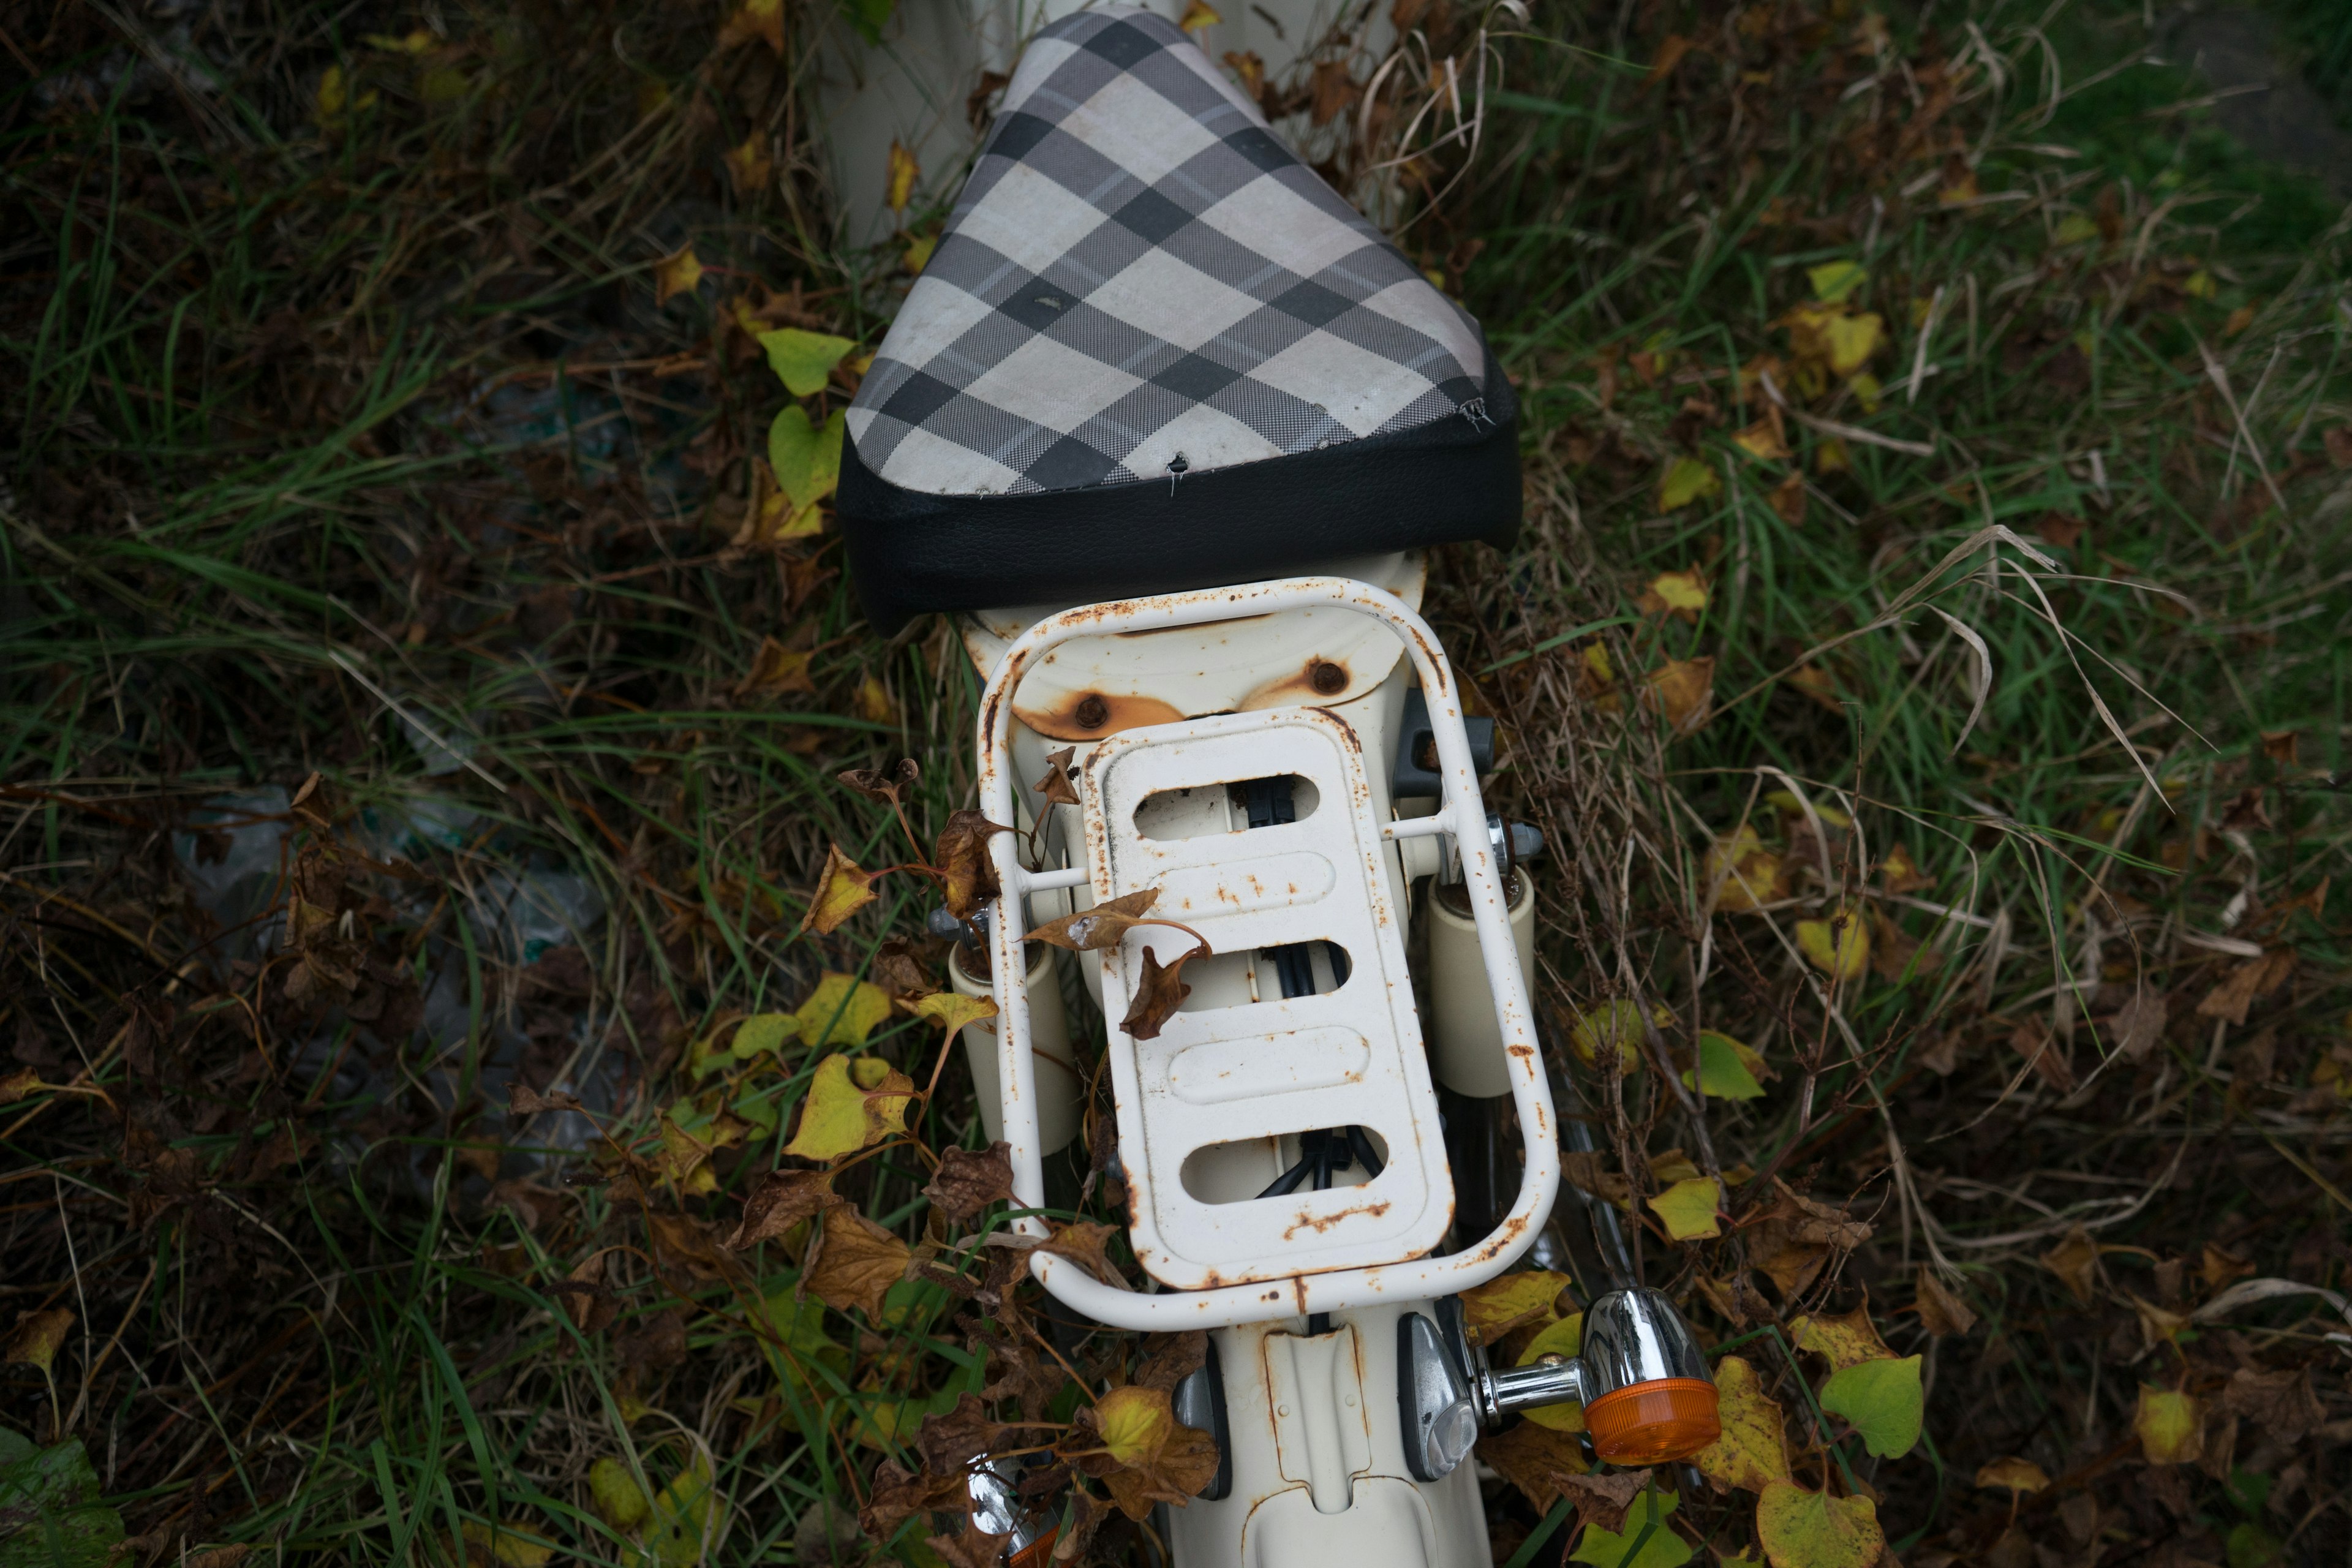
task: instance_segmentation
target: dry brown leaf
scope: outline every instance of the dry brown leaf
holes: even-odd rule
[[[1481,1435],[1476,1441],[1475,1455],[1517,1489],[1539,1513],[1548,1510],[1559,1489],[1553,1477],[1583,1473],[1591,1468],[1576,1434],[1525,1421],[1503,1433]]]
[[[1644,80],[1644,87],[1657,84],[1671,75],[1694,47],[1694,41],[1678,34],[1669,33],[1661,42],[1658,53]]]
[[[2224,1411],[2245,1417],[2258,1433],[2283,1445],[2293,1445],[2326,1421],[2326,1412],[2315,1394],[2308,1367],[2277,1372],[2242,1367],[2233,1372],[2218,1402]]]
[[[1176,1333],[1157,1333],[1148,1336],[1144,1342],[1145,1359],[1139,1367],[1134,1381],[1138,1385],[1171,1393],[1187,1377],[1205,1364],[1208,1342],[1206,1331],[1197,1330]]]
[[[932,1535],[925,1544],[951,1568],[998,1568],[1004,1546],[1013,1538],[1009,1534],[991,1534],[981,1531],[968,1519],[962,1531],[957,1536]]]
[[[2056,1246],[2041,1256],[2039,1262],[2061,1279],[2079,1304],[2088,1307],[2095,1298],[2098,1269],[2098,1248],[2084,1226],[2077,1225]]]
[[[545,1111],[584,1111],[584,1107],[575,1096],[559,1091],[543,1095],[518,1079],[510,1081],[508,1087],[509,1113],[517,1115],[529,1115]]]
[[[1946,1287],[1932,1267],[1922,1263],[1916,1271],[1916,1309],[1929,1334],[1937,1336],[1963,1336],[1969,1332],[1977,1321],[1977,1316],[1964,1300]]]
[[[804,1277],[805,1289],[836,1310],[862,1309],[872,1321],[881,1320],[886,1292],[902,1278],[911,1252],[904,1242],[853,1208],[843,1206],[826,1214],[816,1261]]]
[[[830,1171],[771,1171],[745,1199],[742,1219],[726,1245],[739,1250],[764,1240],[780,1237],[802,1221],[846,1201],[832,1191]]]
[[[677,295],[691,292],[698,287],[704,270],[690,243],[678,251],[658,262],[655,268],[657,307]]]
[[[1621,1531],[1626,1512],[1635,1499],[1649,1487],[1651,1477],[1649,1468],[1614,1471],[1605,1474],[1553,1471],[1550,1479],[1554,1488],[1575,1507],[1580,1522],[1612,1532]]]
[[[1143,917],[1158,898],[1158,889],[1146,889],[1096,904],[1049,921],[1028,932],[1025,940],[1044,942],[1071,952],[1095,951],[1115,946],[1135,925],[1157,923]]]
[[[945,1217],[961,1225],[973,1219],[991,1203],[1008,1200],[1013,1196],[1013,1176],[1008,1142],[1000,1140],[981,1152],[950,1148],[941,1154],[940,1168],[922,1193]]]
[[[1990,1489],[2004,1489],[2016,1493],[2029,1494],[2041,1491],[2049,1485],[2049,1477],[2040,1467],[2030,1460],[2020,1457],[2009,1457],[1990,1461],[1979,1468],[1973,1479],[1976,1488]]]
[[[1046,772],[1031,786],[1049,805],[1080,805],[1081,801],[1069,777],[1076,749],[1073,745],[1048,755]]]
[[[2160,1040],[2167,1020],[2167,1006],[2162,994],[2143,985],[2137,988],[2113,1019],[2111,1027],[2117,1049],[2130,1061],[2144,1061]]]
[[[876,1544],[885,1544],[906,1521],[919,1514],[950,1510],[968,1511],[970,1505],[966,1477],[961,1469],[942,1476],[927,1470],[909,1473],[886,1458],[877,1468],[869,1499],[858,1515],[861,1529]]]
[[[2201,1016],[2219,1018],[2236,1026],[2242,1026],[2252,1003],[2284,982],[2294,967],[2296,956],[2293,949],[2279,949],[2242,962],[2200,1002],[2196,1012]]]
[[[1665,718],[1675,735],[1688,735],[1704,725],[1708,716],[1715,664],[1713,655],[1691,660],[1669,660],[1652,672],[1646,679],[1645,696]]]
[[[2052,1089],[2061,1095],[2071,1094],[2077,1086],[2077,1079],[2056,1038],[2043,1019],[2037,1016],[2021,1022],[2011,1033],[2010,1043]]]
[[[812,673],[814,651],[790,650],[772,636],[763,637],[745,676],[735,689],[739,697],[814,692],[816,689]]]
[[[46,1374],[51,1370],[55,1358],[76,1318],[74,1311],[59,1307],[21,1313],[0,1355],[0,1363],[33,1366]]]
[[[1158,1501],[1181,1506],[1208,1485],[1219,1467],[1219,1452],[1213,1435],[1182,1425],[1175,1418],[1168,1391],[1131,1384],[1108,1391],[1091,1409],[1081,1409],[1074,1424],[1073,1440],[1087,1432],[1099,1439],[1100,1450],[1079,1457],[1083,1468],[1102,1480],[1123,1513],[1135,1520],[1145,1519]]]
[[[877,950],[869,968],[869,980],[903,1005],[908,1000],[932,994],[937,989],[920,946],[906,937],[893,937],[884,941]]]
[[[2331,427],[2323,434],[2323,441],[2330,461],[2338,468],[2352,468],[2352,424]]]
[[[901,805],[919,778],[920,769],[914,758],[905,756],[887,773],[878,769],[864,768],[846,770],[836,774],[837,781],[867,799],[894,806]]]
[[[1079,1221],[1055,1226],[1051,1237],[1038,1245],[1038,1249],[1071,1261],[1102,1282],[1124,1287],[1125,1281],[1105,1250],[1108,1243],[1119,1233],[1117,1226],[1088,1221]]]
[[[1070,1493],[1071,1511],[1070,1521],[1055,1543],[1051,1560],[1058,1563],[1068,1563],[1083,1557],[1100,1526],[1110,1515],[1111,1510],[1082,1487],[1073,1487]]]
[[[982,902],[996,896],[999,889],[987,842],[995,834],[1010,832],[1010,828],[989,822],[982,812],[967,808],[954,812],[936,843],[934,860],[941,878],[946,909],[959,921],[969,921]]]
[[[1156,1038],[1192,988],[1181,981],[1181,970],[1191,959],[1208,953],[1206,943],[1200,943],[1179,954],[1174,963],[1163,969],[1159,963],[1155,950],[1147,945],[1143,950],[1141,970],[1130,1005],[1119,1026],[1130,1038],[1140,1041]]]
[[[2210,1289],[2219,1290],[2237,1279],[2250,1276],[2256,1270],[2252,1261],[2209,1241],[2201,1248],[2198,1270],[2200,1278]]]
[[[928,1470],[934,1475],[961,1475],[970,1462],[990,1452],[1003,1428],[987,1415],[983,1401],[968,1392],[960,1395],[952,1408],[926,1416],[918,1432],[914,1447],[923,1455]]]
[[[1801,526],[1806,517],[1807,499],[1803,479],[1801,474],[1791,473],[1768,493],[1767,501],[1770,509],[1780,520],[1792,528]]]

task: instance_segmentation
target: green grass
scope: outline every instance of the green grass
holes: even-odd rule
[[[831,937],[797,929],[828,843],[869,867],[902,858],[896,826],[833,780],[838,768],[920,758],[909,809],[926,839],[971,793],[968,713],[977,689],[950,628],[873,637],[829,538],[734,544],[748,468],[783,395],[730,318],[797,287],[796,310],[872,345],[892,300],[897,254],[845,255],[824,238],[825,195],[794,111],[819,18],[794,13],[774,61],[763,43],[714,51],[713,17],[529,8],[445,15],[421,58],[369,39],[404,38],[425,16],[295,7],[220,14],[173,46],[221,63],[219,90],[192,96],[109,65],[130,58],[96,13],[66,13],[37,84],[1,79],[6,204],[0,245],[0,1039],[48,1086],[0,1108],[0,1306],[77,1316],[45,1379],[23,1364],[0,1382],[0,1424],[56,1440],[50,1384],[99,1485],[154,1552],[247,1543],[282,1561],[455,1562],[469,1524],[515,1521],[583,1563],[636,1561],[638,1542],[709,1533],[714,1563],[803,1562],[822,1532],[821,1503],[855,1509],[886,1458],[919,1464],[880,1411],[915,1418],[991,1376],[978,1312],[936,1284],[906,1283],[880,1319],[792,1301],[804,1254],[718,1251],[822,1052],[696,1080],[687,1064],[734,1016],[797,1006],[824,972],[867,973],[885,937],[919,931],[926,891],[908,877]],[[1508,68],[1471,175],[1404,242],[1460,286],[1522,388],[1529,521],[1509,556],[1444,552],[1430,605],[1456,662],[1503,722],[1507,760],[1493,786],[1557,851],[1545,875],[1539,993],[1556,1014],[1632,994],[1665,1005],[1672,1052],[1705,1027],[1737,1036],[1779,1075],[1760,1100],[1692,1111],[1653,1070],[1627,1080],[1621,1144],[1755,1178],[1728,1196],[1751,1223],[1771,1177],[1853,1202],[1877,1235],[1815,1285],[1757,1298],[1782,1323],[1866,1290],[1896,1353],[1930,1357],[1930,1448],[1879,1462],[1854,1445],[1803,1452],[1806,1479],[1848,1468],[1880,1493],[1889,1539],[1908,1560],[1983,1560],[2009,1525],[2006,1494],[1974,1491],[1977,1467],[2020,1454],[2062,1479],[2019,1527],[2046,1536],[2068,1497],[2138,1544],[2293,1560],[2341,1553],[2341,1441],[2239,1432],[2234,1467],[2140,1468],[2132,1413],[2142,1383],[2219,1399],[2240,1366],[2289,1371],[2331,1355],[2315,1298],[2291,1298],[2145,1346],[2132,1299],[2188,1312],[2213,1289],[2197,1279],[2209,1243],[2263,1274],[2342,1291],[2347,1080],[2342,901],[2348,476],[2326,433],[2352,425],[2344,216],[2178,113],[2189,84],[2146,67],[2050,100],[2031,7],[1985,1],[1878,57],[1855,6],[1758,36],[1726,28],[1719,7],[1548,15]],[[424,1090],[429,1064],[284,994],[289,965],[227,967],[175,858],[174,832],[221,790],[316,775],[305,896],[350,909],[356,962],[394,999],[439,978],[459,1040],[438,1100]],[[526,1173],[524,1135],[478,1082],[505,1048],[541,1082],[581,1044],[624,1068],[610,1141],[493,1201]],[[574,962],[509,952],[478,892],[488,878],[562,868],[594,889],[602,918]],[[1829,375],[1809,395],[1787,321],[1846,261],[1867,274],[1850,299],[1884,322],[1874,400]],[[1759,1327],[1725,1318],[1699,1282],[1763,1276],[1754,1224],[1717,1242],[1644,1241],[1645,1267],[1727,1344]],[[923,1153],[894,1144],[840,1178],[839,1190],[909,1244],[934,1230]],[[1849,904],[1894,946],[1927,945],[1825,994],[1785,942]],[[1706,850],[1744,819],[1789,871],[1787,898],[1762,914],[1706,908]],[[2048,31],[2070,84],[2142,41],[2134,11],[2068,12]],[[753,1124],[712,1166],[716,1190],[665,1190],[659,1113],[706,1138],[730,1107]],[[1671,736],[1630,688],[1666,662],[1710,659],[1716,709]],[[1068,1419],[1139,1349],[1121,1335],[1054,1340],[1079,1373],[1040,1411]],[[1983,1321],[1933,1343],[1904,1311],[1932,1255]],[[2296,954],[2241,1025],[2200,1005],[2243,963],[2242,943]],[[411,837],[400,874],[345,859],[426,803],[470,813],[441,839]],[[1759,355],[1796,410],[1790,457],[1759,460],[1728,437],[1765,417]],[[2038,1260],[2080,1222],[2112,1250],[2088,1302]],[[931,1152],[981,1142],[961,1069],[914,1129]],[[1686,1497],[1675,1520],[1730,1552],[1754,1542],[1740,1498]],[[1637,602],[1658,574],[1700,569],[1710,602],[1696,621],[1646,616]],[[921,1085],[937,1030],[898,1017],[867,1047]],[[689,238],[710,270],[698,293],[653,304],[653,264]],[[598,1506],[592,1473],[668,1500],[634,1540]],[[2168,1001],[2158,1039],[2121,1057],[2116,1018],[2136,984]],[[740,192],[719,161],[749,135],[768,137],[779,179]],[[763,638],[814,655],[805,686],[751,684]],[[1489,1486],[1499,1562],[1544,1510]],[[1656,498],[1678,458],[1702,462],[1719,486],[1672,510]],[[348,1100],[311,1077],[323,1059],[369,1066],[377,1088]],[[1794,1358],[1759,1361],[1792,1415],[1813,1407]],[[724,1527],[711,1530],[676,1485],[708,1464]],[[1668,31],[1703,41],[1663,83],[1643,77]],[[1814,839],[1776,789],[1854,816]],[[2080,1091],[2027,1064],[2050,1030]],[[1930,123],[1934,66],[1973,74]],[[1145,1561],[1140,1528],[1106,1531],[1103,1556]],[[1884,895],[1900,843],[1930,881]],[[919,1521],[881,1544],[932,1568]],[[329,66],[353,85],[323,118]]]

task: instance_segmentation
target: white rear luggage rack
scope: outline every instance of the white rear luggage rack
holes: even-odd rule
[[[1202,927],[1221,952],[1307,938],[1337,941],[1349,950],[1349,982],[1329,994],[1173,1017],[1160,1040],[1136,1043],[1111,1023],[1113,1076],[1135,1204],[1134,1242],[1150,1272],[1180,1289],[1150,1295],[1107,1285],[1050,1254],[1032,1254],[1034,1274],[1058,1300],[1104,1323],[1137,1331],[1229,1326],[1455,1292],[1502,1273],[1530,1244],[1556,1194],[1559,1170],[1554,1116],[1451,670],[1430,628],[1396,597],[1367,584],[1332,578],[1302,578],[1079,607],[1038,623],[1013,644],[990,679],[980,715],[981,805],[992,822],[1017,820],[1011,734],[1013,694],[1040,655],[1070,637],[1164,629],[1297,608],[1335,607],[1383,621],[1400,637],[1420,676],[1445,794],[1433,816],[1374,823],[1352,737],[1339,721],[1311,707],[1219,716],[1114,735],[1087,761],[1087,798],[1128,825],[1141,791],[1258,773],[1289,773],[1315,782],[1321,802],[1306,821],[1249,837],[1247,858],[1235,857],[1231,835],[1160,844],[1089,827],[1087,868],[1030,873],[1020,865],[1013,834],[989,841],[1003,895],[990,931],[1003,1116],[1019,1204],[1040,1206],[1043,1183],[1022,945],[1027,894],[1090,881],[1097,900],[1151,885],[1164,888],[1154,914]],[[1451,1192],[1401,944],[1402,910],[1390,909],[1380,842],[1444,833],[1457,844],[1527,1151],[1519,1194],[1494,1232],[1462,1253],[1426,1258],[1450,1215]],[[1389,1143],[1389,1163],[1376,1181],[1272,1203],[1203,1205],[1185,1194],[1175,1167],[1213,1123],[1221,1116],[1235,1140],[1345,1122],[1370,1126]],[[1363,1066],[1349,1078],[1293,1094],[1275,1083],[1223,1103],[1184,1092],[1178,1057],[1224,1044],[1245,1059],[1253,1044],[1311,1031],[1345,1047]],[[1331,883],[1244,909],[1221,879],[1219,850],[1230,869],[1284,854],[1331,865]],[[1126,952],[1101,952],[1107,1016],[1123,1015]],[[1150,925],[1124,947],[1154,946],[1164,962],[1189,944],[1177,932]],[[1310,919],[1331,930],[1267,926],[1270,912]],[[1181,889],[1190,880],[1224,907],[1213,914]],[[1047,1234],[1040,1218],[1015,1221],[1024,1235]],[[1253,748],[1251,762],[1235,773],[1234,747]],[[1282,1100],[1317,1109],[1283,1115]]]

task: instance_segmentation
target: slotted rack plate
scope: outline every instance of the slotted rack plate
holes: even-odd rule
[[[1453,1189],[1404,955],[1402,911],[1391,902],[1382,838],[1357,734],[1323,709],[1294,708],[1228,714],[1124,731],[1104,742],[1083,769],[1089,879],[1097,900],[1158,889],[1151,915],[1192,926],[1222,954],[1322,940],[1338,944],[1349,959],[1348,978],[1332,992],[1174,1015],[1155,1039],[1135,1041],[1121,1028],[1148,946],[1164,964],[1192,944],[1181,932],[1148,923],[1098,955],[1135,1253],[1151,1277],[1174,1289],[1195,1289],[1402,1262],[1433,1249],[1452,1219]],[[1205,1203],[1186,1190],[1183,1163],[1201,1149],[1353,1124],[1375,1132],[1387,1149],[1382,1173],[1367,1184],[1234,1202]],[[1286,774],[1310,781],[1320,799],[1298,822],[1170,840],[1144,837],[1136,812],[1153,795]]]

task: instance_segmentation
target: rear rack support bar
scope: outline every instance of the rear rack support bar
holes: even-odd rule
[[[1338,608],[1385,622],[1402,641],[1418,673],[1440,764],[1444,800],[1436,815],[1384,825],[1384,837],[1395,840],[1444,833],[1458,845],[1478,942],[1500,1030],[1526,1152],[1521,1185],[1514,1205],[1492,1233],[1465,1252],[1375,1268],[1351,1268],[1196,1291],[1139,1292],[1103,1283],[1068,1261],[1040,1251],[1030,1254],[1033,1273],[1057,1300],[1105,1324],[1140,1331],[1224,1327],[1454,1293],[1500,1275],[1528,1248],[1555,1199],[1560,1171],[1555,1115],[1506,907],[1453,672],[1427,623],[1395,596],[1368,584],[1339,578],[1306,577],[1081,606],[1038,622],[1010,646],[988,681],[979,717],[980,799],[989,821],[1017,822],[1011,738],[1014,693],[1041,654],[1071,638],[1173,628],[1299,608]],[[1083,868],[1031,873],[1020,865],[1015,834],[992,836],[988,847],[1002,889],[999,918],[989,923],[1005,1139],[1010,1145],[1016,1203],[1034,1210],[1043,1205],[1043,1173],[1023,953],[1024,900],[1030,893],[1085,883]],[[1043,1240],[1049,1227],[1034,1213],[1013,1221],[1020,1235]]]

